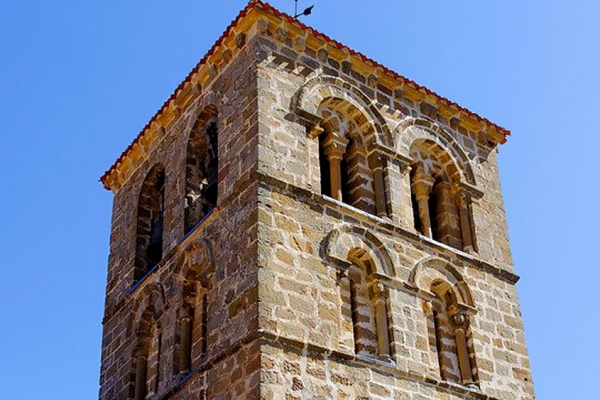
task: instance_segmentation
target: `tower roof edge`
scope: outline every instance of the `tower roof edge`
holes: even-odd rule
[[[203,66],[207,64],[218,50],[230,36],[240,30],[242,23],[253,9],[257,9],[273,18],[279,19],[285,24],[290,24],[295,28],[344,52],[361,63],[367,64],[369,68],[400,82],[411,90],[434,99],[441,104],[454,110],[466,119],[470,120],[472,126],[480,126],[487,132],[494,142],[501,144],[505,143],[510,132],[485,118],[480,116],[441,96],[424,86],[420,85],[362,54],[295,19],[291,16],[278,10],[269,4],[260,0],[250,0],[247,5],[228,26],[219,38],[179,85],[126,149],[121,154],[108,170],[100,177],[100,181],[107,190],[117,191],[125,179],[119,176],[118,169],[128,156],[133,152],[135,147],[142,142],[142,138],[157,125],[157,120],[175,106],[175,101],[186,85],[190,84],[195,76]],[[245,29],[253,24],[246,24]]]

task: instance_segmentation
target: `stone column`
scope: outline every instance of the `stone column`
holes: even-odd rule
[[[141,344],[135,349],[134,354],[136,362],[135,389],[135,400],[144,400],[146,396],[147,374],[147,360],[148,356],[147,351],[147,345]]]
[[[429,196],[435,181],[434,178],[428,175],[424,172],[422,167],[418,166],[414,174],[413,180],[411,183],[411,189],[415,196],[418,203],[421,231],[422,234],[432,239],[431,221],[429,210]]]
[[[330,171],[331,193],[332,197],[337,200],[342,201],[341,163],[349,140],[335,134],[330,133],[326,138],[323,144],[325,154],[327,155],[330,166]]]
[[[375,281],[371,286],[375,311],[375,323],[377,336],[378,350],[378,355],[380,359],[391,363],[391,356],[389,334],[387,309],[385,291],[384,285]]]
[[[181,311],[180,322],[180,360],[181,364],[180,372],[190,372],[191,368],[191,363],[192,331],[193,328],[192,323],[192,313],[189,306],[184,306]]]
[[[433,193],[435,196],[435,204],[432,205],[435,212],[435,221],[436,231],[435,239],[443,243],[458,249],[462,249],[463,245],[458,208],[456,207],[451,184],[441,181],[434,186]]]
[[[374,181],[375,199],[377,216],[381,217],[385,217],[388,215],[387,208],[386,194],[384,178],[384,165],[386,161],[383,156],[376,152],[374,152],[369,155],[369,162],[370,168],[373,174]]]
[[[456,346],[462,384],[468,385],[473,383],[470,359],[466,333],[467,327],[467,317],[461,312],[456,313],[458,314],[453,315],[452,319],[454,323],[454,331]]]
[[[460,225],[462,238],[463,248],[464,251],[470,252],[474,251],[472,230],[470,222],[469,209],[470,197],[462,189],[458,184],[453,185],[455,203],[459,211]]]

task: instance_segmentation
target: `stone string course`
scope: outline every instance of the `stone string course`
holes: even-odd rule
[[[485,133],[435,102],[418,101],[372,66],[371,71],[342,51],[322,45],[322,40],[309,34],[300,35],[298,27],[258,8],[243,18],[229,54],[223,48],[218,62],[196,90],[190,90],[169,123],[152,127],[154,134],[145,135],[135,159],[127,155],[109,180],[114,196],[100,375],[100,400],[134,399],[135,355],[140,321],[148,310],[153,311],[160,334],[160,350],[150,358],[156,383],[147,399],[412,399],[535,399],[509,244],[496,156],[498,142]],[[365,146],[383,157],[385,213],[377,216],[322,194],[319,155],[319,108],[325,100],[326,107],[345,106],[360,113]],[[411,145],[418,140],[435,143],[449,153],[471,200],[471,213],[476,249],[463,252],[416,232],[410,186]],[[199,114],[210,105],[217,110],[219,149],[219,196],[217,208],[184,238],[184,196],[187,140]],[[436,298],[429,288],[441,279],[447,281],[461,296],[467,313],[476,382],[467,386],[443,380],[437,355],[432,349],[428,312]],[[348,301],[340,282],[357,257],[368,261],[383,298],[390,354],[387,358],[355,351]],[[137,206],[140,189],[149,170],[159,162],[165,167],[163,259],[148,276],[134,286]],[[199,267],[201,280],[207,289],[206,352],[192,351],[191,372],[184,375],[177,372],[179,342],[178,313],[184,300],[184,279],[192,267]]]

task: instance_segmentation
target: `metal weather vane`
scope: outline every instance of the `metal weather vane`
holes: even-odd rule
[[[305,10],[300,13],[298,13],[298,0],[295,0],[295,8],[294,17],[292,18],[296,19],[301,16],[307,16],[311,14],[314,7],[314,5],[310,5],[312,6],[306,8]]]

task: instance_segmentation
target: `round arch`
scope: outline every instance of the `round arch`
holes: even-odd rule
[[[179,276],[182,281],[189,280],[194,280],[199,281],[203,288],[210,289],[210,283],[209,276],[214,270],[214,261],[212,247],[208,239],[204,238],[199,238],[188,245],[184,251],[185,253],[182,267],[179,272]]]
[[[164,289],[160,283],[154,282],[144,287],[140,293],[134,309],[133,316],[134,322],[132,332],[137,332],[140,326],[142,320],[150,311],[153,315],[153,318],[157,321],[167,307],[165,299]]]
[[[348,103],[364,114],[368,121],[374,128],[377,143],[392,146],[392,135],[387,123],[375,105],[372,99],[367,96],[357,87],[339,78],[327,75],[319,75],[308,80],[301,88],[296,95],[292,102],[292,107],[299,115],[316,124],[320,122],[321,118],[318,111],[320,105],[327,99],[336,99],[333,101],[343,101]]]
[[[327,258],[347,267],[352,263],[367,258],[371,260],[374,264],[375,272],[390,277],[396,277],[394,266],[392,259],[384,245],[374,234],[363,228],[349,225],[345,225],[330,232],[326,238],[324,250],[324,253]]]
[[[451,265],[447,261],[434,257],[427,257],[418,262],[411,272],[409,279],[409,284],[414,287],[424,292],[432,294],[432,287],[439,282],[446,284],[452,291],[459,303],[474,307],[473,298],[467,284],[460,273]]]
[[[418,141],[426,141],[434,144],[436,149],[449,155],[452,160],[457,167],[458,171],[464,179],[463,181],[474,185],[476,184],[475,177],[470,161],[466,153],[458,143],[455,138],[438,124],[432,121],[423,118],[411,117],[407,117],[394,129],[395,149],[398,153],[408,157],[412,146]]]

